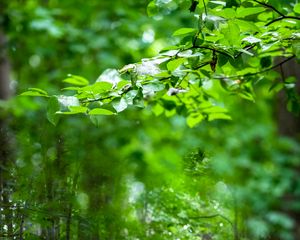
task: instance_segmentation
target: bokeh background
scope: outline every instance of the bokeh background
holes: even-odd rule
[[[164,47],[173,43],[172,33],[180,27],[190,27],[196,24],[188,11],[189,1],[161,1],[165,6],[152,17],[147,16],[147,1],[59,0],[5,0],[0,3],[0,209],[0,239],[207,239],[295,239],[299,236],[300,208],[300,170],[299,118],[287,112],[284,94],[269,90],[269,85],[263,82],[256,85],[256,103],[232,96],[221,89],[212,89],[215,95],[224,101],[232,116],[232,121],[219,120],[204,122],[192,129],[187,127],[184,118],[180,116],[157,116],[149,109],[129,109],[117,116],[98,117],[92,121],[84,115],[62,117],[57,126],[53,126],[46,118],[47,102],[40,98],[17,97],[30,87],[42,88],[53,94],[57,93],[66,86],[62,81],[69,73],[86,77],[92,84],[106,68],[118,68],[156,54]],[[299,67],[295,62],[285,67],[286,73]],[[285,7],[291,6],[293,1],[288,2]]]

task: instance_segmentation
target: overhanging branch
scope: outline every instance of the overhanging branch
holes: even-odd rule
[[[246,77],[253,76],[267,72],[272,70],[276,68],[281,66],[287,62],[291,60],[296,56],[294,55],[291,56],[283,61],[271,67],[254,73],[250,73],[242,75],[225,76],[219,77],[221,76],[212,77],[215,79],[236,79]]]
[[[273,6],[263,2],[256,0],[251,0],[263,6],[272,10],[281,16],[279,17],[274,19],[266,24],[264,25],[267,26],[268,26],[278,21],[280,21],[284,19],[289,19],[300,20],[300,17],[294,16],[287,16],[281,12]]]
[[[255,2],[261,5],[271,9],[277,13],[281,16],[286,16],[274,7],[273,6],[262,2],[257,0],[252,0]]]

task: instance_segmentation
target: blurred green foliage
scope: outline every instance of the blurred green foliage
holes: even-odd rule
[[[290,56],[291,51],[299,58],[296,32],[300,23],[276,22],[270,34],[281,33],[272,40],[261,35],[249,37],[244,41],[253,45],[260,41],[270,45],[267,54],[263,53],[264,44],[255,49],[261,56],[251,58],[238,47],[242,42],[240,34],[247,30],[252,33],[278,15],[251,1],[242,1],[244,6],[233,12],[241,1],[194,1],[180,0],[172,1],[158,0],[149,2],[132,0],[124,1],[24,1],[12,0],[3,4],[1,24],[8,39],[7,45],[12,68],[12,83],[17,95],[34,86],[27,95],[53,95],[50,101],[44,98],[16,97],[1,103],[1,115],[8,120],[14,151],[9,171],[10,206],[1,206],[1,211],[6,208],[13,210],[10,219],[1,214],[0,238],[7,239],[233,239],[267,239],[271,236],[286,240],[293,239],[294,220],[289,213],[299,213],[300,184],[298,177],[300,146],[296,141],[279,135],[274,117],[275,90],[284,86],[273,86],[274,91],[268,91],[279,75],[272,71],[262,74],[263,79],[251,76],[236,89],[237,79],[212,80],[208,77],[212,74],[248,75],[257,70],[263,70],[273,65],[272,53],[276,56],[283,54],[272,50],[285,44],[286,51],[283,55]],[[200,86],[203,109],[214,107],[215,102],[219,104],[215,110],[198,115],[187,114],[181,109],[177,94],[165,94],[173,86],[176,91],[184,90],[188,83],[179,89],[172,85],[172,80],[177,82],[182,75],[174,76],[166,89],[161,90],[161,84],[152,80],[143,84],[143,89],[152,92],[165,91],[161,102],[147,103],[144,109],[130,107],[120,115],[109,114],[124,108],[120,98],[97,114],[91,114],[89,119],[84,115],[62,115],[58,123],[56,111],[60,104],[67,102],[60,111],[87,112],[82,108],[67,108],[75,101],[72,90],[68,90],[65,97],[55,97],[58,91],[70,84],[81,87],[88,82],[92,83],[103,72],[114,74],[114,69],[120,69],[129,64],[157,55],[161,49],[172,46],[188,45],[196,31],[198,41],[202,42],[197,21],[189,11],[194,9],[196,15],[205,15],[206,7],[210,9],[203,30],[210,44],[221,41],[219,50],[231,55],[243,53],[236,62],[221,54],[215,67],[211,62],[199,73],[203,83],[192,77],[189,84]],[[213,61],[213,53],[209,50],[203,52],[204,56],[197,55],[199,51],[182,53],[182,58],[171,60],[161,68],[173,73],[179,67],[194,68],[199,62]],[[299,5],[294,2],[267,1],[285,14],[299,16]],[[191,99],[197,103],[195,95],[199,94],[197,89],[179,93],[184,95],[186,103]],[[293,42],[278,42],[285,33],[296,35]],[[237,13],[237,18],[222,28],[223,19],[230,19]],[[112,88],[112,84],[98,84],[100,94],[106,88]],[[13,223],[13,232],[7,230],[8,223]],[[221,31],[223,38],[218,40],[217,31]],[[258,19],[257,26],[248,24]],[[46,94],[39,89],[48,90]],[[287,32],[281,31],[282,25]],[[238,20],[245,17],[247,21]]]

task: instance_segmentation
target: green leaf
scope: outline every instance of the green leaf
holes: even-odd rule
[[[56,114],[69,115],[84,113],[87,113],[88,109],[87,107],[77,106],[71,106],[67,109],[69,109],[69,111],[60,111],[56,112]]]
[[[173,36],[190,35],[195,33],[198,31],[194,28],[181,28],[177,30],[173,33]]]
[[[167,69],[172,72],[178,68],[181,64],[185,62],[185,58],[177,58],[179,59],[172,60],[167,63]]]
[[[144,98],[143,91],[140,87],[138,90],[138,92],[136,96],[133,101],[134,106],[142,108],[144,107],[144,101],[143,96]]]
[[[112,83],[108,82],[96,82],[95,84],[91,85],[91,90],[94,94],[106,92],[112,89],[113,85]]]
[[[214,11],[214,14],[224,18],[229,19],[235,18],[236,15],[236,11],[234,9],[230,8],[224,8],[226,9],[222,9],[222,11]]]
[[[222,107],[218,106],[210,106],[212,107],[206,108],[204,109],[203,112],[208,113],[226,113],[228,110]]]
[[[231,116],[228,115],[228,114],[220,112],[215,112],[217,113],[210,113],[208,116],[208,121],[212,121],[218,119],[228,120],[232,120]]]
[[[102,126],[101,125],[104,121],[103,116],[99,115],[90,115],[90,119],[93,124],[98,127]]]
[[[89,115],[114,115],[115,113],[109,110],[100,108],[95,108],[88,112]]]
[[[259,32],[261,31],[260,28],[257,27],[254,22],[250,21],[241,20],[239,19],[234,19],[236,20],[232,20],[239,26],[241,32]]]
[[[176,108],[177,104],[176,106],[176,102],[169,100],[161,99],[162,105],[164,108],[164,109],[168,110],[172,110]]]
[[[61,95],[57,97],[56,97],[60,106],[60,111],[69,111],[69,107],[74,106],[80,106],[80,104],[78,98],[74,96],[65,96]]]
[[[115,87],[121,80],[122,82],[122,77],[121,79],[120,74],[116,69],[106,69],[98,78],[96,81],[97,82],[107,82],[113,84]]]
[[[132,90],[128,92],[127,92],[123,98],[125,99],[127,104],[130,105],[134,104],[133,103],[134,98],[137,96],[138,92],[138,90]]]
[[[147,13],[149,17],[151,17],[157,14],[158,14],[159,10],[158,12],[158,7],[156,6],[155,1],[152,1],[148,4],[147,9]]]
[[[60,105],[56,96],[51,96],[48,102],[47,109],[47,118],[51,124],[56,125],[58,123],[59,119],[59,115],[55,114],[60,110]]]
[[[228,41],[229,45],[238,46],[240,43],[240,29],[238,25],[233,21],[229,20],[231,21],[228,21],[228,27],[224,29],[223,30],[224,35],[226,40]]]
[[[159,116],[160,115],[164,112],[164,108],[158,103],[156,104],[154,104],[156,105],[152,107],[152,110],[155,115],[155,116]]]
[[[294,12],[299,13],[300,15],[300,3],[297,3],[294,7]]]
[[[143,87],[143,93],[148,93],[160,91],[164,89],[165,87],[165,85],[159,81],[153,81],[149,83],[144,85],[143,85],[142,89]]]
[[[250,8],[252,7],[248,7],[246,8],[237,8],[236,15],[237,18],[246,18],[244,17],[260,13],[261,12],[265,11],[265,8],[263,7],[256,7]]]
[[[238,93],[239,96],[243,98],[252,102],[256,102],[255,101],[253,94],[249,92],[245,91]]]
[[[81,86],[85,86],[89,84],[89,81],[83,77],[75,75],[69,74],[68,73],[68,78],[64,79],[63,82],[68,83],[74,85]]]
[[[34,96],[49,97],[47,92],[41,89],[37,88],[29,88],[28,91],[21,93],[20,96]]]
[[[262,57],[260,60],[260,64],[262,68],[266,68],[271,66],[272,64],[272,58],[269,56],[265,56],[267,57]]]
[[[283,89],[284,85],[283,83],[276,81],[271,85],[270,89],[269,87],[269,92],[273,91],[278,92],[282,89]]]
[[[123,98],[117,98],[119,99],[115,99],[112,103],[113,108],[119,113],[120,112],[124,111],[128,106],[128,105],[125,99]]]
[[[222,1],[215,1],[211,0],[210,3],[213,3],[217,5],[226,6],[226,2]]]
[[[191,114],[187,117],[186,121],[188,126],[191,128],[195,127],[195,126],[201,122],[204,118],[205,117],[201,114]]]
[[[79,106],[70,106],[69,108],[70,112],[75,114],[80,113],[87,113],[88,109],[87,107]]]

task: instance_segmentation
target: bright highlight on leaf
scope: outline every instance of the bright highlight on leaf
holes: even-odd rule
[[[113,84],[115,86],[123,79],[120,76],[119,72],[115,69],[108,69],[104,71],[99,77],[96,81],[97,82],[107,82]]]

